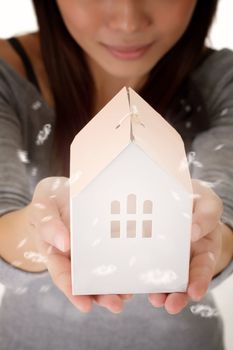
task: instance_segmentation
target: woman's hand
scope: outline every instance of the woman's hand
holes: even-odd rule
[[[172,314],[175,314],[181,311],[186,305],[189,298],[193,299],[195,301],[200,300],[206,293],[210,282],[213,277],[221,251],[222,237],[221,239],[222,234],[221,230],[223,225],[220,220],[223,210],[223,205],[222,201],[211,189],[206,186],[199,180],[193,179],[192,181],[194,197],[193,216],[192,221],[192,234],[191,255],[189,275],[189,283],[186,293],[176,293],[164,294],[166,293],[149,294],[148,298],[152,305],[156,307],[164,306],[167,311]]]
[[[94,296],[88,295],[76,296],[72,295],[71,282],[70,240],[69,213],[69,182],[68,178],[62,177],[51,177],[42,180],[36,187],[32,201],[30,205],[30,231],[34,233],[36,245],[39,253],[45,258],[45,264],[55,285],[63,292],[73,305],[83,312],[91,311],[92,301],[116,313],[121,311],[123,306],[123,301],[129,299],[132,295],[128,294],[116,295],[102,295]]]

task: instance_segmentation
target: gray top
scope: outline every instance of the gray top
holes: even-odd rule
[[[146,295],[135,295],[132,300],[126,302],[122,314],[114,314],[95,304],[91,313],[84,314],[76,310],[73,306],[53,283],[48,272],[36,273],[23,272],[0,259],[0,280],[6,287],[0,311],[0,350],[36,350],[42,349],[51,350],[78,349],[82,350],[125,349],[155,349],[162,350],[185,349],[194,350],[198,349],[223,350],[222,337],[222,325],[210,292],[200,303],[190,302],[180,315],[170,316],[162,309],[154,309],[148,301]],[[4,61],[0,61],[0,214],[23,207],[30,201],[35,185],[40,179],[51,175],[49,168],[55,118],[54,112],[47,104],[36,88],[28,81],[20,76]],[[198,178],[210,182],[215,192],[222,198],[224,205],[223,221],[233,228],[233,79],[233,52],[226,49],[216,52],[207,58],[191,76],[202,97],[212,125],[209,130],[200,133],[185,143],[188,157],[192,159],[190,170],[192,178]],[[211,282],[210,290],[233,272],[233,262]],[[185,112],[190,110],[189,101],[181,100]],[[203,106],[191,106],[197,114]],[[185,124],[187,129],[193,126],[189,122]]]

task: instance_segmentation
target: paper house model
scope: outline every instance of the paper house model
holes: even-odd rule
[[[71,146],[70,186],[72,291],[74,295],[169,292],[185,291],[188,281],[190,250],[190,239],[193,201],[191,180],[183,142],[178,132],[131,88],[123,88],[76,136]]]

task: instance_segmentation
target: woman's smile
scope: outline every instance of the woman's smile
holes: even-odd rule
[[[142,56],[146,54],[146,52],[150,49],[153,44],[154,43],[149,43],[151,44],[144,45],[138,46],[140,45],[128,46],[115,46],[103,44],[101,45],[103,46],[107,49],[110,54],[116,58],[123,60],[133,60],[141,58]]]

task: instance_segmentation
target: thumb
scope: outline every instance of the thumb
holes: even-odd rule
[[[69,228],[63,218],[68,216],[67,207],[65,211],[64,200],[64,196],[62,196],[63,206],[59,201],[59,197],[57,192],[56,194],[57,196],[52,195],[48,189],[48,185],[52,183],[49,177],[49,181],[43,181],[43,184],[40,183],[37,187],[34,194],[33,199],[30,205],[30,214],[29,219],[30,225],[36,232],[37,238],[51,245],[64,252],[68,251],[70,249]]]
[[[223,209],[223,205],[222,201],[213,190],[203,185],[201,181],[193,180],[193,188],[197,196],[194,200],[193,214],[192,227],[192,241],[196,241],[203,237],[214,230],[217,226],[220,220],[222,213]]]

